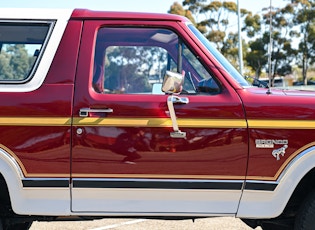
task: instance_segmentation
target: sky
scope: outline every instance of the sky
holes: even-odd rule
[[[93,10],[120,11],[131,11],[144,12],[167,13],[171,6],[176,0],[5,0],[1,0],[0,8],[85,8]],[[240,4],[240,7],[251,11],[255,13],[261,11],[262,8],[269,7],[271,1],[274,7],[284,6],[287,1],[282,0],[238,0]],[[183,0],[177,0],[181,4]]]
[[[182,4],[183,0],[0,0],[0,8],[64,8],[69,9],[76,8],[84,8],[93,10],[116,11],[146,12],[161,13],[166,13],[169,11],[172,4],[177,1]],[[239,1],[240,8],[244,8],[254,13],[261,12],[262,8],[269,8],[271,2],[273,7],[278,7],[285,6],[288,2],[288,0],[229,0],[230,1]],[[229,29],[236,31],[238,27],[237,18],[230,20]]]

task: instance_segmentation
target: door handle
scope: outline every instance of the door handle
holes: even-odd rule
[[[109,108],[103,109],[94,109],[86,108],[82,108],[81,110],[80,108],[79,115],[81,117],[88,117],[89,115],[89,113],[112,113],[113,111],[114,110]]]
[[[173,104],[188,104],[189,102],[189,98],[185,97],[180,97],[172,95],[172,97],[168,100],[171,100]]]

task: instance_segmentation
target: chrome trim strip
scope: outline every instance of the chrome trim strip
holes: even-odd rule
[[[4,160],[12,166],[13,166],[13,167],[18,174],[20,178],[24,178],[24,176],[23,172],[15,158],[12,156],[4,149],[0,147],[0,158],[4,159]]]
[[[312,151],[315,151],[315,146],[314,146],[312,147],[311,147],[303,151],[292,159],[286,166],[282,172],[279,176],[277,182],[279,183],[285,175],[294,164],[304,156]]]

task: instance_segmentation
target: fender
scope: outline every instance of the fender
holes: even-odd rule
[[[274,191],[260,191],[250,190],[245,188],[240,202],[239,209],[236,216],[240,218],[256,218],[263,219],[274,218],[278,216],[282,213],[294,191],[298,184],[307,173],[315,167],[315,145],[306,149],[292,159],[293,160],[289,163],[281,174],[276,182],[269,182],[277,185]],[[253,181],[246,181],[247,183],[250,182],[256,183]]]
[[[49,188],[23,187],[23,181],[33,179],[31,178],[25,178],[21,166],[18,162],[18,159],[13,152],[4,146],[0,144],[0,173],[4,178],[7,185],[11,202],[12,209],[16,214],[27,215],[48,215],[53,216],[66,215],[70,215],[70,187],[60,188]]]

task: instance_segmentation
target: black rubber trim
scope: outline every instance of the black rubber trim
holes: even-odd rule
[[[141,181],[121,180],[117,181],[113,180],[87,180],[73,179],[73,188],[122,188],[145,189],[184,189],[217,190],[241,190],[243,183],[239,181],[240,182],[230,182],[194,181]],[[43,188],[66,188],[70,187],[70,181],[63,179],[60,180],[56,179],[47,180],[43,179],[23,179],[22,182],[24,188],[36,187]],[[274,183],[262,182],[251,182],[247,181],[244,190],[270,191],[274,191],[278,184]]]
[[[69,180],[64,180],[66,179],[60,180],[55,179],[51,180],[47,180],[37,179],[39,180],[33,179],[24,179],[23,181],[22,179],[23,186],[24,188],[33,187],[51,188],[63,188],[70,187],[70,183]]]
[[[102,181],[96,180],[98,181],[74,179],[73,182],[73,187],[76,188],[123,188],[146,189],[192,189],[215,190],[241,190],[243,183],[241,182],[203,182],[197,181],[199,182],[189,181],[190,182],[182,181],[124,181]]]
[[[276,188],[278,184],[274,183],[260,182],[246,182],[245,189],[246,190],[251,190],[268,191],[274,191]]]

